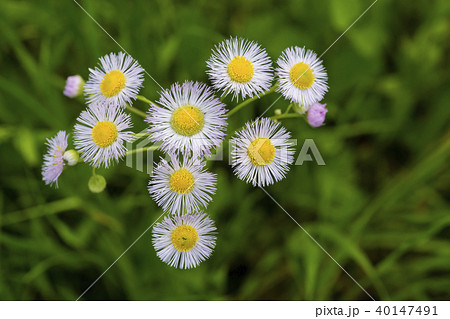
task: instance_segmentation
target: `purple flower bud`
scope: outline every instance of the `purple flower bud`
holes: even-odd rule
[[[70,98],[74,98],[81,94],[84,85],[84,81],[82,77],[78,75],[73,75],[75,76],[69,76],[66,81],[66,84],[64,90],[64,95]]]
[[[317,102],[311,105],[307,113],[307,120],[309,124],[313,127],[317,127],[322,125],[324,123],[326,114],[327,113],[326,104],[321,104]]]

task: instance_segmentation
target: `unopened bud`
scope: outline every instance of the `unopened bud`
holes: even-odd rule
[[[66,161],[67,165],[72,166],[76,165],[79,161],[79,155],[77,151],[72,149],[73,150],[69,150],[64,153],[63,156],[64,161]]]
[[[74,98],[78,96],[82,93],[83,89],[85,83],[83,79],[80,75],[73,75],[75,76],[70,76],[67,78],[65,87],[63,92],[67,97]]]
[[[89,190],[94,193],[99,193],[103,191],[105,189],[106,185],[106,181],[104,177],[100,175],[97,174],[90,177],[88,184]]]
[[[314,103],[309,108],[307,116],[307,120],[309,124],[313,127],[317,127],[320,126],[324,123],[326,114],[327,113],[326,104]]]

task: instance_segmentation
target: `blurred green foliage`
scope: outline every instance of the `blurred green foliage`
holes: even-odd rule
[[[305,138],[313,138],[327,164],[323,167],[311,162],[293,167],[287,179],[266,189],[376,299],[450,299],[450,175],[448,164],[450,155],[449,108],[450,2],[445,0],[379,0],[323,57],[329,76],[330,91],[325,98],[329,111],[325,128],[312,129],[300,119],[287,119],[283,123],[302,144]],[[0,4],[0,168],[1,175],[0,211],[0,299],[38,299],[75,300],[161,213],[146,191],[148,176],[122,163],[109,170],[98,170],[108,181],[106,192],[91,194],[86,184],[92,171],[86,164],[64,170],[58,189],[45,186],[41,179],[40,169],[45,139],[62,129],[70,131],[83,105],[62,95],[66,75],[79,74],[85,78],[100,56],[121,49],[71,0],[28,1],[3,0]],[[212,258],[193,271],[174,270],[159,261],[151,244],[151,231],[147,232],[82,298],[88,300],[198,300],[286,300],[368,299],[367,295],[263,192],[236,179],[226,161],[211,162],[210,169],[219,174],[218,191],[207,212],[216,220],[219,231],[217,246]],[[373,1],[366,0],[276,1],[272,0],[184,1],[163,0],[117,1],[79,1],[86,9],[163,87],[187,79],[207,82],[205,63],[213,46],[231,35],[242,36],[262,44],[274,60],[289,45],[305,46],[319,53],[324,52]],[[230,121],[229,133],[264,111],[277,96],[273,94],[253,103]],[[147,76],[142,94],[153,99],[158,96],[159,87]],[[137,131],[145,127],[140,118],[133,116]],[[270,112],[287,106],[288,102],[280,100]],[[146,105],[138,101],[136,106],[143,109]]]

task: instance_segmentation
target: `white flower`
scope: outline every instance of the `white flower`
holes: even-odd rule
[[[236,133],[232,140],[234,147],[232,154],[232,166],[238,178],[256,186],[264,187],[284,178],[293,160],[294,149],[289,141],[290,135],[279,123],[275,123],[271,119],[265,118],[248,124],[241,130]]]
[[[208,71],[207,71],[213,86],[217,90],[223,90],[225,95],[233,92],[233,98],[239,99],[239,95],[243,98],[252,97],[269,89],[273,78],[273,70],[271,61],[266,51],[259,44],[240,38],[231,38],[224,41],[214,48],[211,58],[207,61]]]
[[[213,221],[204,213],[196,213],[178,216],[165,217],[161,223],[157,223],[153,228],[152,237],[153,235],[153,245],[159,258],[170,266],[183,269],[195,268],[201,262],[209,258],[212,253],[215,246],[216,239],[215,234],[216,228]]]
[[[155,169],[149,182],[148,190],[151,196],[163,210],[176,214],[180,214],[189,213],[201,210],[207,207],[208,203],[212,200],[211,195],[215,194],[216,186],[216,175],[206,171],[204,162],[197,158],[184,158],[181,163],[176,156],[172,156],[169,162],[163,159]]]
[[[279,83],[277,91],[282,93],[284,97],[292,102],[302,104],[307,108],[312,104],[321,101],[328,90],[327,79],[327,74],[322,62],[313,51],[297,47],[285,49],[277,61],[278,66],[276,69],[276,73],[279,79]]]
[[[48,150],[44,157],[44,161],[42,171],[43,180],[47,185],[55,183],[58,188],[58,179],[62,171],[65,164],[64,161],[63,156],[68,144],[67,142],[68,136],[65,131],[59,131],[56,136],[50,139],[47,139],[46,145],[48,146]]]
[[[124,107],[127,103],[131,105],[133,100],[135,100],[144,80],[143,75],[143,68],[131,57],[121,52],[117,54],[111,53],[100,58],[100,68],[90,69],[89,78],[84,87],[84,90],[88,103],[102,103],[106,102],[111,103],[115,106],[119,106]]]
[[[185,155],[209,155],[212,149],[220,145],[225,136],[226,125],[227,127],[225,105],[216,98],[211,90],[204,84],[186,81],[181,85],[177,83],[173,84],[169,90],[163,91],[157,105],[152,103],[146,120],[149,124],[150,139],[154,142],[162,141],[161,148],[164,152],[173,153],[180,152]]]
[[[125,155],[126,149],[123,142],[132,142],[134,139],[134,133],[125,130],[132,127],[130,116],[124,113],[120,108],[116,108],[114,104],[91,104],[89,108],[82,112],[77,119],[78,123],[75,125],[74,140],[75,147],[81,154],[81,158],[95,167],[103,166],[108,167],[113,160],[117,161]]]

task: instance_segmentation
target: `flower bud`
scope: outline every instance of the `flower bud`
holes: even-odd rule
[[[67,151],[66,151],[63,156],[63,158],[69,166],[73,166],[77,164],[79,161],[79,155],[77,151],[72,149]]]
[[[82,77],[78,75],[73,75],[75,76],[69,76],[66,81],[66,83],[63,94],[70,98],[74,98],[78,96],[82,93],[84,85],[84,81]]]
[[[274,114],[277,115],[281,115],[282,113],[281,109],[275,109]]]
[[[322,125],[324,123],[326,114],[327,113],[326,104],[314,103],[309,108],[307,115],[307,120],[309,124],[313,127],[317,127]]]
[[[99,193],[103,191],[105,189],[106,185],[106,181],[104,177],[100,175],[96,174],[96,175],[91,176],[88,183],[89,190],[94,193]]]

